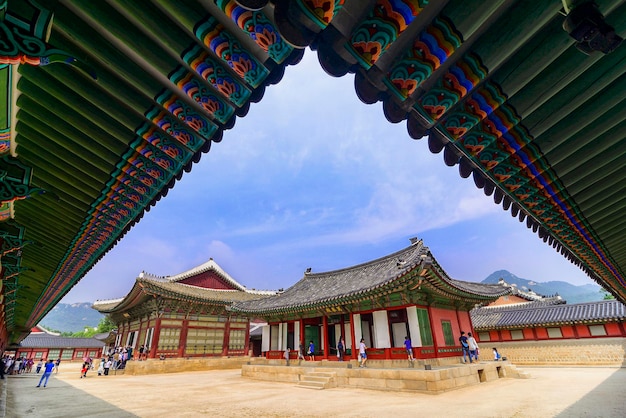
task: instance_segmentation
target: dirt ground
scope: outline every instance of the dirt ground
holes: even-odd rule
[[[626,409],[626,399],[623,395],[623,389],[626,385],[626,369],[608,368],[523,368],[533,376],[529,379],[505,378],[437,395],[338,388],[322,390],[304,389],[288,383],[273,383],[242,378],[239,370],[214,371],[141,376],[98,376],[92,373],[85,379],[80,379],[77,364],[75,373],[66,370],[52,376],[47,387],[36,388],[38,375],[11,376],[7,382],[6,417],[64,417],[248,417],[494,417],[624,417]]]

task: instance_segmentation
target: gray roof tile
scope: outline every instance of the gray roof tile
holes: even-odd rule
[[[321,273],[306,273],[302,279],[284,292],[264,299],[237,303],[233,304],[230,309],[234,311],[256,313],[296,309],[341,299],[347,297],[366,293],[383,286],[407,274],[428,260],[433,261],[429,250],[421,240],[400,251],[375,260],[344,269]],[[451,287],[470,294],[475,295],[494,297],[509,293],[510,289],[497,285],[464,282],[448,278],[440,269],[441,280]]]
[[[626,306],[620,302],[615,300],[574,304],[544,305],[532,303],[512,307],[500,306],[494,308],[486,307],[473,309],[470,313],[473,325],[476,330],[500,329],[578,323],[598,323],[616,321],[623,321],[626,317]]]

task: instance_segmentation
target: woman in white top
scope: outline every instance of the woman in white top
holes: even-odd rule
[[[477,342],[470,331],[467,338],[470,354],[470,359],[473,357],[477,362],[478,360],[478,353],[479,348]]]
[[[360,341],[359,351],[359,355],[361,359],[361,365],[360,363],[359,367],[365,367],[365,364],[367,360],[366,348],[367,348],[364,342],[364,341],[363,337]]]

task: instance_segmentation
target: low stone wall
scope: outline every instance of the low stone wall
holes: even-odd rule
[[[398,369],[390,366],[381,368],[377,364],[369,368],[360,368],[350,363],[341,365],[336,362],[308,362],[301,365],[247,364],[242,366],[242,376],[249,378],[268,381],[297,383],[309,374],[322,372],[327,373],[331,371],[334,376],[334,384],[339,387],[362,388],[376,390],[417,392],[435,394],[498,379],[504,377],[521,377],[516,368],[508,362],[487,362],[462,365],[448,366],[426,370],[418,368],[406,368]],[[318,365],[310,363],[327,363]]]
[[[249,363],[251,359],[248,357],[231,357],[229,358],[193,358],[187,359],[181,358],[161,360],[153,359],[142,361],[133,360],[127,362],[124,370],[124,374],[129,375],[138,375],[157,374],[196,371],[233,369],[240,369],[243,364]]]
[[[590,339],[579,339],[507,342],[480,342],[481,359],[491,358],[492,352],[491,347],[497,347],[498,351],[511,362],[517,365],[523,365],[576,366],[601,366],[626,367],[626,338],[592,338]]]

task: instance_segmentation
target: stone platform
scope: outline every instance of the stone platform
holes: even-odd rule
[[[495,381],[502,378],[528,378],[529,375],[508,362],[475,362],[471,364],[456,363],[450,364],[422,364],[415,362],[411,368],[407,361],[380,360],[367,362],[367,367],[359,368],[355,360],[347,362],[323,361],[292,361],[288,367],[283,360],[256,360],[242,366],[242,376],[253,379],[278,382],[290,382],[303,387],[318,389],[338,387],[367,389],[387,391],[401,391],[437,394],[485,382]]]

